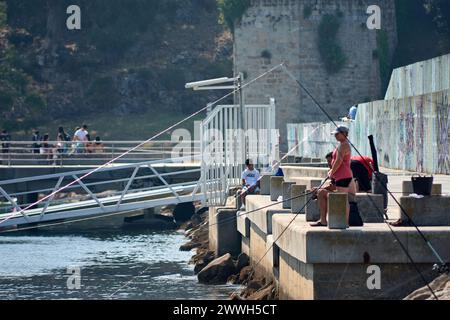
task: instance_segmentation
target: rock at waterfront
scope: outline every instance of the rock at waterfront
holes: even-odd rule
[[[247,254],[243,253],[241,253],[238,258],[236,265],[237,272],[239,272],[245,267],[249,266],[250,262],[250,259]]]
[[[275,286],[272,282],[253,294],[248,297],[247,300],[253,300],[260,301],[269,300],[275,300],[277,295]]]
[[[204,269],[198,273],[198,279],[200,283],[209,284],[226,284],[228,278],[236,272],[235,264],[230,254],[227,254],[214,260],[207,265]]]
[[[239,278],[239,283],[243,283],[248,281],[250,276],[252,272],[252,267],[250,266],[246,266],[240,271]]]
[[[194,204],[191,202],[187,203],[183,203],[177,204],[173,212],[173,216],[177,223],[181,224],[191,219],[191,218],[195,213],[195,209],[196,211]]]
[[[450,275],[446,274],[439,277],[429,284],[431,288],[432,288],[436,295],[439,300],[450,300]],[[428,287],[424,287],[419,289],[407,296],[404,300],[435,300],[435,299]]]
[[[195,274],[197,274],[201,271],[210,263],[214,260],[215,256],[214,252],[210,251],[206,251],[206,252],[200,255],[202,256],[198,259],[197,260],[194,269]]]
[[[180,246],[179,250],[182,251],[190,251],[201,246],[201,244],[200,243],[196,243],[191,241],[192,242],[189,242]]]

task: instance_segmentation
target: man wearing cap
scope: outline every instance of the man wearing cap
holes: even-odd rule
[[[246,195],[251,194],[259,194],[260,190],[260,175],[259,171],[254,168],[254,164],[253,163],[250,159],[246,159],[246,170],[243,171],[241,176],[242,180],[243,189],[241,195],[242,202],[245,206],[245,199]]]

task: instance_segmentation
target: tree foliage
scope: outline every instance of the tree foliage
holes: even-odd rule
[[[217,2],[220,14],[220,22],[226,24],[230,30],[234,31],[235,23],[239,21],[245,13],[251,4],[250,0],[217,0]]]
[[[340,19],[338,15],[327,14],[322,17],[321,22],[319,26],[319,45],[319,52],[326,69],[329,74],[336,74],[346,65],[347,59],[338,41],[337,35],[340,27],[341,23]]]

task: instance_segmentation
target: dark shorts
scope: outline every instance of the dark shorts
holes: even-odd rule
[[[335,185],[336,187],[347,188],[349,187],[352,181],[352,178],[347,178],[349,179],[344,179],[336,181]]]
[[[370,192],[372,188],[371,184],[371,180],[369,178],[369,173],[365,166],[360,162],[358,161],[352,161],[351,164],[351,169],[353,173],[353,175],[358,182],[360,191],[365,192]]]

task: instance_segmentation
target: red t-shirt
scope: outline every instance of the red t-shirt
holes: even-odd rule
[[[368,170],[369,174],[369,178],[372,179],[372,178],[374,163],[372,158],[363,156],[355,156],[350,159],[353,161],[357,161],[363,164],[366,169]]]

